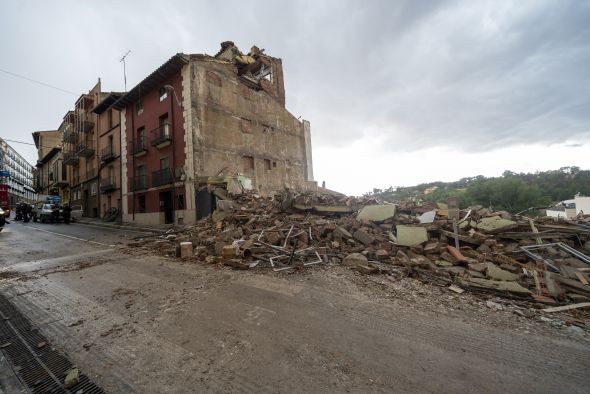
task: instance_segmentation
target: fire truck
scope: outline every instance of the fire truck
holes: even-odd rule
[[[3,183],[0,183],[0,209],[1,207],[4,212],[4,214],[7,218],[10,214],[9,198],[8,191],[8,185]]]

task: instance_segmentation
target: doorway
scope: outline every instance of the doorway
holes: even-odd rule
[[[171,191],[160,192],[160,206],[164,213],[165,224],[174,224],[173,206],[173,196]]]

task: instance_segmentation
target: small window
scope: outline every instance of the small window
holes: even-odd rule
[[[243,162],[244,170],[249,170],[254,169],[254,158],[251,156],[244,156],[243,158]]]
[[[241,131],[245,133],[252,133],[252,124],[251,120],[242,118],[241,121]]]
[[[143,112],[143,105],[141,100],[139,100],[136,104],[136,111],[137,115],[141,115]]]
[[[159,91],[159,101],[161,102],[167,98],[167,93],[168,95],[167,89],[165,87],[161,87]]]
[[[91,183],[90,194],[92,195],[96,195],[97,191],[97,187],[96,182],[92,182],[94,183]]]
[[[181,194],[177,196],[177,205],[176,209],[183,210],[184,208],[184,195]]]
[[[160,158],[160,169],[168,169],[169,167],[169,157],[164,157]]]
[[[139,196],[138,197],[138,204],[139,212],[141,213],[145,213],[146,211],[146,197],[145,195],[141,195]]]
[[[270,169],[271,171],[271,161],[268,159],[264,159],[264,161],[265,169],[269,171]]]
[[[273,161],[272,164],[273,168],[276,168],[276,162]]]

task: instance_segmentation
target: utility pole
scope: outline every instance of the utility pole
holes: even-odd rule
[[[126,83],[126,58],[130,53],[132,51],[128,50],[125,55],[124,54],[120,60],[123,64],[124,70],[124,82],[125,92],[127,92]]]

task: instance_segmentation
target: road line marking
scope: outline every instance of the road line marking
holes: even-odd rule
[[[148,231],[146,230],[142,231],[140,230],[130,229],[114,228],[91,224],[89,223],[85,223],[77,221],[76,224],[90,227],[103,229],[107,230],[111,230],[127,232],[134,232],[144,234],[148,234],[153,233],[152,231]]]
[[[102,246],[112,247],[116,247],[118,245],[111,244],[107,244],[96,241],[89,240],[73,236],[63,234],[46,230],[35,227],[29,226],[25,226],[28,228],[34,229],[34,230],[48,233],[72,239],[90,243],[95,244]]]

